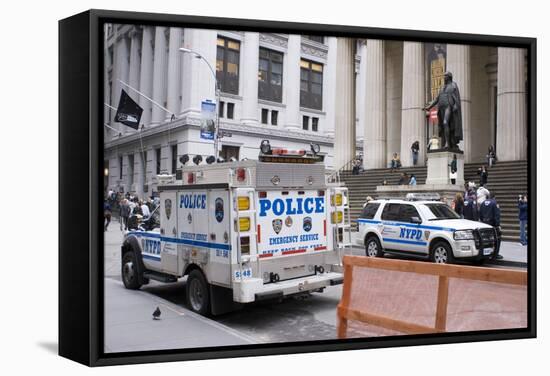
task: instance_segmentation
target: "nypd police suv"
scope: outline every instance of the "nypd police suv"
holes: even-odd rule
[[[150,231],[131,231],[126,234],[121,250],[123,283],[127,288],[137,289],[152,279],[163,282],[174,282],[187,275],[186,298],[189,308],[201,314],[219,314],[238,308],[240,304],[266,299],[279,299],[288,295],[323,291],[325,287],[342,283],[341,262],[345,248],[351,245],[349,230],[349,213],[347,189],[336,184],[326,183],[324,165],[317,145],[312,145],[311,151],[272,148],[268,141],[262,141],[259,161],[251,160],[226,162],[209,157],[204,165],[200,156],[193,157],[194,165],[186,165],[190,158],[185,155],[180,160],[184,165],[176,177],[159,174],[160,216],[158,227]]]
[[[386,253],[398,254],[428,258],[437,263],[451,263],[456,260],[466,260],[481,261],[493,257],[497,248],[497,236],[496,231],[492,226],[479,222],[462,219],[448,206],[444,203],[435,201],[414,201],[390,199],[370,201],[364,208],[358,220],[359,228],[359,236],[356,241],[365,247],[366,255],[370,257],[381,257]]]

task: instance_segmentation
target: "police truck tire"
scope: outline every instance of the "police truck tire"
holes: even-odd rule
[[[376,236],[375,236],[370,235],[367,239],[365,243],[365,248],[366,256],[369,257],[383,257],[384,255],[380,242]]]
[[[140,280],[138,276],[137,259],[135,254],[133,251],[129,251],[124,254],[122,259],[121,274],[124,285],[127,289],[137,290],[141,287]]]
[[[451,246],[447,242],[443,241],[438,241],[431,246],[430,255],[430,259],[435,263],[450,264],[454,262],[454,257],[453,252]]]
[[[186,298],[187,306],[193,311],[202,315],[208,315],[210,312],[210,303],[209,286],[203,274],[200,270],[195,269],[190,272],[186,284]]]

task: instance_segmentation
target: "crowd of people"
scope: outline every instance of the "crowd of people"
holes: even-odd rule
[[[121,231],[126,231],[130,228],[134,228],[136,224],[131,222],[134,220],[137,221],[138,216],[144,220],[148,219],[159,204],[159,198],[155,196],[144,200],[135,195],[128,193],[124,194],[110,190],[109,190],[104,201],[104,231],[107,231],[109,225],[114,211],[118,212],[120,227]]]

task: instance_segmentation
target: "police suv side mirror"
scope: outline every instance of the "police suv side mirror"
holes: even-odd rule
[[[421,224],[422,222],[422,221],[419,217],[415,216],[414,216],[412,217],[411,218],[411,222],[417,224]]]

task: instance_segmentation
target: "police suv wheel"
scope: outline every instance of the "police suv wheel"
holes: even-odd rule
[[[438,242],[433,245],[431,252],[431,259],[434,263],[438,263],[447,264],[453,263],[454,259],[451,247],[445,242]]]
[[[135,253],[130,250],[123,255],[121,271],[122,278],[124,285],[127,289],[131,289],[135,290],[140,288],[142,286],[139,282],[137,264]]]
[[[383,253],[381,245],[377,237],[373,236],[367,238],[366,245],[366,256],[371,257],[383,257]]]
[[[210,308],[210,304],[209,287],[204,276],[200,270],[192,270],[188,277],[186,285],[186,296],[187,306],[193,311],[202,315],[208,315]]]

